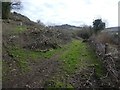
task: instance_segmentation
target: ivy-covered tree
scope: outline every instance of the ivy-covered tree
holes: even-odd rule
[[[97,19],[95,20],[94,20],[93,24],[93,28],[95,32],[96,33],[101,30],[104,30],[105,29],[105,25],[104,21],[103,23],[101,19]]]
[[[9,17],[9,16],[11,9],[20,9],[21,7],[21,2],[19,1],[15,2],[2,2],[2,19],[8,19]]]
[[[9,2],[2,2],[2,19],[8,19],[10,12],[11,7],[11,3]]]

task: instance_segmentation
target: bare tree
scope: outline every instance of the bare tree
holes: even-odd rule
[[[42,20],[37,20],[37,23],[44,26],[46,25],[42,22],[40,21]]]

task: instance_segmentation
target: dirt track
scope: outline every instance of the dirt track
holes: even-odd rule
[[[60,55],[55,55],[51,58],[46,60],[44,60],[36,66],[36,65],[32,67],[34,67],[32,71],[35,73],[30,77],[32,78],[28,77],[29,78],[26,84],[28,86],[32,88],[36,88],[43,87],[46,80],[47,82],[51,76],[52,77],[54,74],[55,73],[56,73],[59,67],[60,62],[57,61],[57,60],[59,56]]]

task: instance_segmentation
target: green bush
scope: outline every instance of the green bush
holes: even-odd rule
[[[99,33],[98,32],[105,29],[105,25],[104,21],[103,23],[101,19],[96,19],[93,23],[93,28],[95,33]]]

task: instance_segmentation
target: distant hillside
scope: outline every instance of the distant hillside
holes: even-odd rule
[[[64,24],[62,25],[50,26],[48,27],[60,30],[62,29],[63,30],[67,30],[65,29],[70,30],[80,30],[82,27],[73,26],[73,25]]]
[[[73,36],[73,33],[68,30],[67,31],[65,30],[61,31],[63,30],[57,30],[53,28],[51,30],[50,28],[43,25],[42,24],[31,21],[28,17],[25,16],[15,12],[14,12],[10,14],[10,16],[9,20],[3,20],[3,24],[2,22],[3,28],[3,37],[4,41],[3,42],[5,46],[6,47],[11,44],[12,41],[12,45],[14,42],[14,45],[20,45],[20,47],[32,50],[38,51],[39,48],[39,52],[41,50],[46,50],[55,48],[60,47],[61,44],[64,44],[69,42]]]
[[[114,34],[118,34],[118,27],[111,27],[107,28],[101,32],[107,32],[109,34],[113,35]]]
[[[118,31],[118,27],[108,27],[110,28],[106,28],[105,30],[109,31],[113,31],[111,32],[116,31],[114,32]]]

